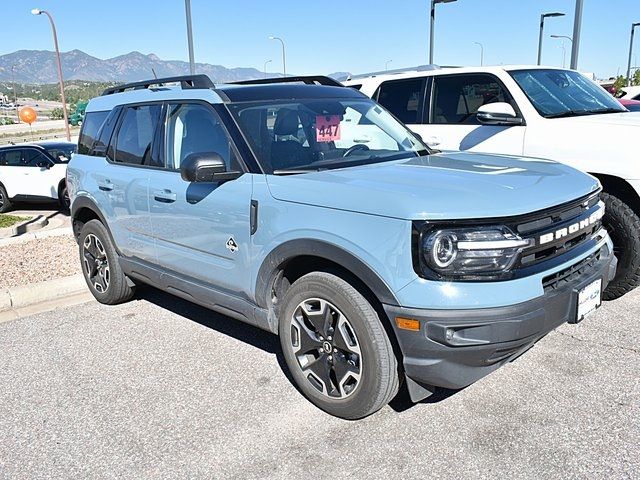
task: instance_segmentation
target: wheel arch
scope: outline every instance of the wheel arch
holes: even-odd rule
[[[599,173],[590,173],[601,182],[604,192],[613,195],[625,203],[633,210],[636,215],[640,216],[640,197],[632,185],[622,178],[611,175]]]
[[[100,209],[94,201],[87,197],[83,196],[79,196],[74,199],[71,206],[71,214],[72,228],[74,237],[77,241],[83,226],[91,220],[99,220],[108,232],[110,239],[119,255],[121,254],[114,240],[106,220]]]

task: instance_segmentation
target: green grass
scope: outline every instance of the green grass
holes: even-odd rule
[[[25,221],[29,219],[28,217],[22,217],[4,214],[0,214],[0,228],[3,228],[10,227],[18,223]]]

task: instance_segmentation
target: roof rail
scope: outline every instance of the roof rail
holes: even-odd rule
[[[180,82],[182,89],[203,89],[214,88],[214,84],[208,76],[203,74],[199,74],[197,75],[191,75],[171,77],[161,78],[156,78],[144,81],[130,83],[119,85],[105,89],[101,95],[103,96],[117,93],[121,93],[127,90],[133,89],[134,90],[147,89],[151,86],[158,85],[162,85],[166,83],[175,83]]]
[[[327,76],[294,76],[292,77],[279,77],[231,82],[232,84],[247,85],[272,84],[279,83],[296,83],[301,82],[310,85],[318,84],[328,86],[336,86],[343,87],[343,85],[337,81]]]
[[[414,72],[419,72],[437,70],[441,68],[440,66],[433,64],[429,64],[425,65],[421,65],[412,67],[393,69],[391,70],[379,71],[361,74],[350,75],[346,80],[353,80],[372,77],[383,75],[389,75],[405,73]]]

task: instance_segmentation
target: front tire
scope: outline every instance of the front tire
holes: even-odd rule
[[[118,261],[118,255],[105,226],[99,220],[91,220],[84,225],[80,233],[79,242],[80,259],[84,277],[89,289],[97,301],[104,304],[113,305],[122,303],[132,298],[135,288],[130,287]]]
[[[59,188],[58,194],[60,207],[63,212],[70,212],[70,203],[71,205],[68,189],[64,181]]]
[[[1,184],[0,187],[0,213],[4,213],[10,211],[12,207],[11,201],[10,200],[5,189]]]
[[[628,205],[613,195],[606,193],[600,194],[606,207],[603,223],[609,234],[614,244],[614,252],[618,260],[618,266],[615,276],[603,293],[603,299],[608,300],[617,299],[637,287],[640,283],[640,219]]]
[[[363,418],[377,411],[385,405],[396,395],[399,385],[397,361],[388,337],[375,309],[354,287],[344,280],[329,273],[315,272],[303,276],[294,283],[284,296],[279,323],[279,336],[286,363],[298,387],[309,400],[325,412],[338,417],[351,420]]]

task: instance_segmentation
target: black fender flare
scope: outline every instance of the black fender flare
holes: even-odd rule
[[[80,232],[76,232],[75,227],[75,221],[79,211],[86,208],[93,212],[104,226],[108,233],[113,246],[118,254],[123,255],[115,242],[105,217],[101,210],[93,200],[85,196],[78,196],[73,200],[71,207],[70,215],[72,222],[72,229],[77,240]]]
[[[398,301],[391,289],[381,277],[361,260],[351,253],[346,251],[340,247],[324,241],[313,239],[296,239],[285,242],[273,249],[264,259],[258,272],[255,288],[255,296],[257,304],[263,308],[268,308],[269,289],[277,274],[279,267],[287,261],[299,256],[309,256],[318,257],[335,263],[346,269],[355,276],[369,288],[381,303],[399,305]]]

